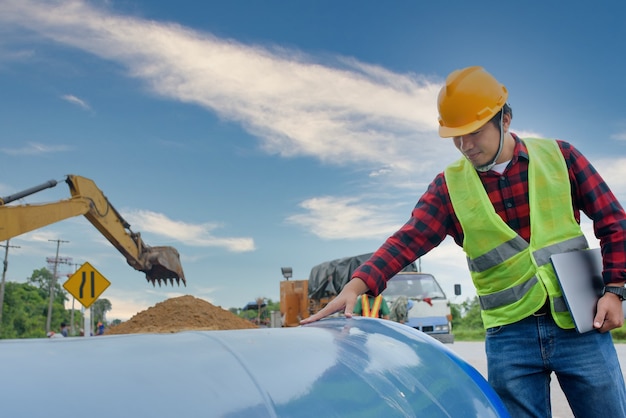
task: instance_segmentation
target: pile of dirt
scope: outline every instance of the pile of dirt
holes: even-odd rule
[[[144,311],[139,312],[130,319],[106,330],[105,334],[162,333],[171,333],[189,330],[224,330],[258,328],[253,323],[219,307],[217,307],[206,301],[189,295],[168,299]]]

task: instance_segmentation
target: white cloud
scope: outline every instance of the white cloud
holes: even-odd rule
[[[413,74],[397,74],[380,67],[359,62],[351,58],[339,57],[323,64],[300,52],[283,48],[242,44],[232,40],[219,39],[208,33],[190,30],[175,24],[162,23],[117,15],[84,1],[41,2],[24,0],[9,0],[0,3],[0,21],[9,26],[23,27],[55,41],[119,63],[128,69],[130,76],[140,79],[153,91],[167,98],[199,105],[227,119],[236,121],[261,139],[261,146],[268,152],[288,156],[307,155],[335,164],[363,163],[405,174],[423,171],[447,156],[437,142],[435,101],[440,81]],[[411,149],[419,149],[422,164],[414,164],[414,158],[406,152]]]
[[[620,132],[610,136],[611,139],[614,139],[620,141],[626,141],[626,132]]]
[[[307,213],[298,214],[288,217],[287,221],[304,227],[319,237],[325,239],[349,239],[378,238],[385,237],[395,231],[399,227],[398,223],[389,223],[389,208],[376,207],[372,205],[363,204],[360,199],[326,196],[309,199],[299,204]]]
[[[5,0],[0,3],[0,22],[7,33],[12,28],[25,28],[43,37],[117,63],[127,68],[129,76],[139,79],[145,86],[163,97],[200,106],[230,120],[236,121],[259,138],[264,150],[284,156],[311,156],[325,162],[336,164],[350,164],[366,170],[372,179],[383,179],[397,190],[401,187],[415,188],[415,181],[428,182],[432,177],[424,179],[456,157],[450,144],[444,145],[436,134],[437,113],[434,105],[441,81],[414,74],[400,74],[347,57],[334,57],[323,62],[299,51],[271,46],[248,45],[177,25],[118,15],[81,0],[46,2],[28,0]],[[292,215],[287,221],[312,229],[313,233],[326,239],[376,237],[393,232],[397,226],[389,222],[389,210],[361,204],[360,198],[318,197],[300,204],[306,213]],[[142,229],[174,238],[191,245],[224,247],[232,251],[250,251],[255,248],[252,238],[221,238],[213,236],[216,224],[191,225],[170,220],[159,214],[146,212],[135,221]],[[615,191],[626,190],[625,160],[602,160],[603,174]],[[0,149],[2,153],[12,154],[56,151],[37,144],[24,148]],[[523,136],[543,136],[537,132],[522,129],[516,132]],[[613,138],[623,139],[621,132]]]
[[[77,105],[82,108],[88,110],[92,109],[91,108],[88,103],[81,99],[73,95],[68,94],[66,95],[61,96],[62,99],[70,103]]]
[[[0,45],[0,67],[2,64],[2,62],[6,62],[13,61],[18,62],[27,61],[31,59],[35,54],[33,50],[26,49],[14,50],[6,50]]]
[[[69,151],[71,148],[65,145],[50,145],[32,142],[25,146],[16,148],[8,148],[6,147],[0,148],[0,152],[9,155],[39,155],[55,153]]]
[[[246,252],[255,250],[254,239],[247,237],[229,237],[223,238],[214,236],[212,232],[220,226],[216,224],[206,223],[197,225],[171,220],[163,214],[145,210],[133,210],[124,214],[124,217],[137,229],[144,233],[148,232],[171,238],[190,246],[211,247],[221,247],[233,252]]]
[[[589,160],[600,174],[621,203],[626,202],[626,158],[597,158],[589,157]]]
[[[544,138],[546,137],[542,134],[535,131],[529,130],[518,130],[512,129],[510,130],[519,136],[519,137],[524,138]]]

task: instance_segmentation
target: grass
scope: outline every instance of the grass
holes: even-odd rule
[[[626,343],[626,322],[621,328],[611,331],[613,338],[613,339],[615,343]]]
[[[457,328],[452,330],[456,341],[484,341],[485,337],[485,329],[467,329]],[[626,322],[621,328],[617,329],[611,331],[612,336],[615,343],[626,343]]]
[[[454,338],[458,341],[484,341],[485,337],[485,329],[453,329]]]

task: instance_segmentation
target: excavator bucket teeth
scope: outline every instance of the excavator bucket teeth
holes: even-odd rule
[[[178,251],[172,247],[164,247],[151,247],[147,248],[144,260],[147,260],[144,271],[146,275],[146,279],[154,285],[156,281],[161,287],[161,280],[167,285],[168,279],[173,286],[175,279],[179,286],[181,280],[186,287],[186,283]]]

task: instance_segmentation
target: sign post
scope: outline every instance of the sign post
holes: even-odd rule
[[[84,336],[90,336],[91,329],[90,324],[86,322],[90,316],[87,312],[91,306],[106,289],[111,283],[89,263],[85,262],[62,286],[79,301],[85,307],[85,315]]]

